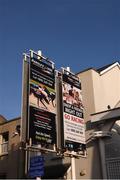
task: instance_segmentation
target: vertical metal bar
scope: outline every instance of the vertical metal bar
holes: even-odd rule
[[[71,157],[71,164],[72,176],[72,180],[76,180],[76,175],[75,162],[75,157]]]
[[[101,167],[102,171],[103,179],[107,179],[107,174],[106,167],[105,154],[105,149],[104,142],[102,138],[99,138],[99,145],[100,155],[101,163]]]
[[[29,66],[28,66],[29,64],[27,60],[27,56],[25,54],[24,57],[23,62],[23,66],[22,81],[22,100],[21,115],[21,132],[20,141],[22,142],[26,142],[27,129],[28,113],[28,79],[29,75],[28,74]]]
[[[63,97],[63,78],[64,70],[66,69],[62,68],[60,69],[62,69],[62,73],[61,86],[61,96],[62,96],[61,100],[61,104],[62,116],[61,121],[62,119],[62,131],[63,129],[62,135],[63,133],[62,138],[62,148],[66,147],[65,146],[65,136],[64,123],[64,110]]]
[[[41,177],[36,177],[36,180],[41,180]],[[37,153],[38,156],[42,154],[41,153],[40,151],[38,152]],[[39,143],[38,148],[41,148],[41,144],[40,145]]]
[[[28,67],[29,62],[28,64],[28,57],[29,59],[28,55],[24,54],[23,63],[22,81],[22,98],[21,115],[21,127],[20,142],[21,142],[20,145],[22,147],[19,154],[20,158],[20,163],[19,161],[20,165],[19,172],[20,172],[19,175],[20,177],[18,178],[23,178],[25,176],[26,172],[27,155],[25,151],[23,149],[27,140],[27,131],[28,127],[27,129],[28,115],[28,75],[29,77],[28,73],[29,65]]]
[[[56,70],[55,83],[56,81],[55,87],[56,85],[56,129],[57,143],[57,147],[60,148],[61,147],[60,136],[60,112],[59,108],[60,110],[59,97],[59,84],[58,73]]]
[[[62,76],[60,72],[57,71],[56,84],[56,95],[57,111],[57,147],[60,149],[62,149],[64,144],[64,139],[63,135],[64,137],[63,128],[63,105],[62,90],[62,81],[61,76]]]
[[[25,175],[27,175],[28,171],[28,161],[29,151],[25,151]]]

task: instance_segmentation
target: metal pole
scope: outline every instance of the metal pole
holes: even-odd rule
[[[36,177],[36,180],[41,180],[41,177]],[[37,155],[41,155],[41,152],[37,152]],[[41,148],[41,144],[40,145],[39,143],[38,148]]]
[[[105,158],[105,153],[104,142],[102,138],[99,138],[99,145],[100,155],[101,163],[101,167],[102,171],[103,179],[107,179],[106,165]]]
[[[36,180],[41,180],[41,178],[40,177],[36,177]]]
[[[27,178],[28,168],[28,157],[29,159],[28,155],[29,157],[29,152],[26,151],[25,154],[25,174]]]
[[[76,180],[76,176],[75,167],[75,157],[73,157],[75,156],[71,157],[71,164],[72,176],[72,180]]]
[[[26,141],[27,126],[27,123],[28,119],[27,121],[28,114],[27,110],[28,102],[28,63],[29,57],[28,55],[24,53],[23,56],[24,54],[23,60],[23,64],[22,81],[22,100],[21,105],[22,103],[21,108],[21,128],[20,141],[21,145],[20,145],[23,149]],[[19,178],[24,177],[25,177],[27,170],[26,166],[27,162],[26,159],[27,161],[27,152],[25,152],[22,148],[20,151],[20,165],[19,172],[20,170]]]

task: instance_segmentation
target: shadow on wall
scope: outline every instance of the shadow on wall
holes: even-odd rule
[[[120,128],[119,124],[115,123],[118,120],[116,119],[120,119],[120,115],[119,114],[115,114],[114,110],[119,110],[119,108],[117,108],[112,111],[112,109],[107,111],[106,112],[106,113],[102,119],[99,119],[102,121],[97,121],[93,123],[90,122],[92,121],[88,121],[86,124],[86,130],[89,132],[101,131],[104,135],[104,132],[111,132],[112,127],[114,126],[114,128],[112,128],[116,130],[117,131],[111,134],[115,135],[111,138],[109,138],[106,136],[105,136],[101,138],[105,141],[104,142],[105,149],[107,148],[107,154],[105,150],[105,152],[105,156],[108,157],[108,154],[110,154],[110,157],[112,154],[116,154],[115,151],[115,146],[118,153],[117,149],[119,149],[117,144],[118,144],[117,138],[118,139],[119,139],[118,137],[120,132]],[[96,138],[92,138],[92,133],[90,133],[89,136],[89,138],[87,140],[88,160],[89,162],[90,160],[91,170],[90,168],[91,174],[91,178],[100,179],[102,178],[102,170],[100,154],[99,143],[99,139],[101,136],[95,139]],[[108,149],[109,151],[110,153],[108,153]],[[101,113],[103,113],[102,111]],[[112,143],[112,147],[111,145]],[[91,137],[90,135],[91,134]]]
[[[97,128],[92,124],[90,120],[86,122],[86,134],[88,135],[88,139],[86,139],[87,153],[87,158],[83,160],[82,161],[83,167],[81,167],[81,169],[85,169],[86,173],[83,177],[80,173],[80,179],[102,179],[102,174],[101,169],[99,149],[98,140],[96,139],[92,139],[92,135],[91,135],[93,131],[95,131]]]

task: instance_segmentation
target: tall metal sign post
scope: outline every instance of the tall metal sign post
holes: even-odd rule
[[[22,101],[21,105],[22,103],[21,110],[21,127],[20,132],[21,130],[20,135],[20,161],[19,176],[20,180],[21,178],[25,178],[27,171],[27,166],[26,162],[27,156],[27,151],[24,150],[25,146],[26,148],[27,138],[27,134],[28,118],[28,91],[29,87],[28,83],[29,79],[29,59],[30,59],[29,55],[25,54],[23,54],[23,63],[22,80]]]
[[[73,73],[62,67],[62,72],[55,71],[54,63],[47,58],[43,57],[40,53],[30,50],[30,54],[25,54],[24,69],[23,76],[24,74],[23,85],[23,89],[22,120],[21,127],[22,131],[21,135],[21,139],[26,145],[25,151],[26,163],[25,170],[32,178],[39,177],[44,175],[44,159],[41,152],[52,152],[64,156],[68,155],[71,157],[72,173],[72,178],[75,179],[75,161],[74,157],[79,156],[84,157],[84,154],[79,154],[84,151],[85,147],[85,128],[84,123],[83,108],[81,91],[81,84],[78,77]]]
[[[21,136],[21,142],[25,142],[23,143],[26,144],[25,153],[25,173],[31,175],[29,176],[33,178],[38,176],[33,172],[39,172],[38,175],[39,177],[41,171],[41,177],[43,174],[43,164],[44,162],[41,154],[41,150],[44,151],[57,152],[55,151],[56,147],[56,106],[55,73],[55,68],[54,63],[47,58],[43,57],[40,53],[37,52],[37,53],[32,50],[31,49],[29,54],[24,54],[23,70],[23,90],[22,94],[23,98],[22,103],[22,107]],[[41,165],[42,169],[40,172],[40,167]],[[31,153],[33,152],[33,151],[37,153]],[[39,171],[36,170],[38,169]]]
[[[54,63],[46,58],[44,58],[38,54],[32,51],[30,51],[30,56],[29,77],[29,95],[28,116],[28,137],[30,141],[30,145],[34,148],[35,147],[39,148],[44,148],[50,150],[54,150],[56,146],[56,102],[55,81],[55,70]],[[29,171],[29,175],[33,174],[32,178],[36,176],[38,179],[40,176],[44,175],[43,170],[43,161],[39,162],[39,166],[41,162],[42,170],[40,171],[39,167],[38,169],[38,178],[37,175],[37,174],[31,173],[30,169]],[[35,158],[39,158],[37,157],[32,157]],[[30,166],[31,168],[31,163]]]

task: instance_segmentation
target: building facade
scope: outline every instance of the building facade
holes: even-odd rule
[[[87,157],[74,158],[74,167],[75,179],[120,179],[120,121],[119,123],[120,117],[120,66],[118,62],[116,62],[96,70],[92,68],[88,69],[77,74],[81,81],[82,87],[82,93],[84,108],[84,114],[86,130],[86,135]],[[0,178],[20,178],[25,177],[25,151],[21,151],[20,146],[21,148],[21,135],[19,132],[20,118],[18,118],[8,121],[1,116],[0,119]],[[61,179],[73,179],[73,174],[72,157],[64,157],[55,155],[51,153],[47,153],[49,154],[44,154],[45,158],[45,174],[44,178]],[[24,108],[26,108],[26,97],[24,96]],[[22,117],[26,118],[25,113]],[[24,140],[25,135],[22,134]]]
[[[17,133],[16,128],[19,128],[20,122],[20,118],[12,119],[14,120],[7,121],[4,117],[0,116],[0,177],[1,179],[10,178],[17,178],[21,177],[19,175],[20,171],[19,173],[20,156],[19,152],[20,140],[20,136],[18,132]]]
[[[119,85],[120,79],[120,66],[118,62],[108,65],[96,70],[91,68],[82,72],[78,73],[82,83],[83,97],[83,101],[85,108],[86,133],[86,138],[88,157],[87,155],[86,163],[83,159],[83,165],[86,170],[86,174],[83,178],[107,178],[111,179],[120,178],[120,173],[119,169],[120,165],[120,136],[119,131],[120,133],[120,113],[119,109],[120,105],[120,83]],[[101,131],[104,133],[111,132],[111,137],[108,136],[101,138],[95,138],[92,136],[96,134],[92,132],[96,132],[101,133]],[[94,119],[96,113],[97,114],[96,118],[96,122],[92,123],[92,119]],[[102,119],[101,117],[104,113],[104,117]],[[101,140],[102,139],[102,150],[101,147]],[[91,114],[95,114],[92,117]],[[101,157],[101,153],[103,153],[102,155]],[[89,164],[89,166],[86,165]],[[118,110],[118,115],[117,113]],[[115,111],[115,116],[114,114]]]

